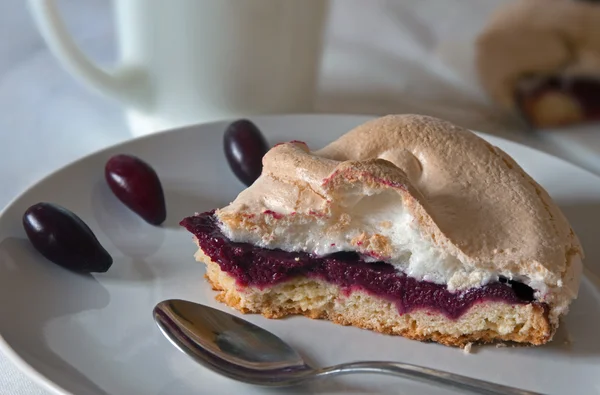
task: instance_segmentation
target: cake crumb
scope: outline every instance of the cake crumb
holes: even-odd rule
[[[499,343],[494,347],[499,348],[504,348],[508,346],[504,343]]]
[[[471,349],[473,344],[474,343],[470,342],[466,344],[463,349],[463,353],[468,354],[472,353],[471,352]]]
[[[300,258],[299,257],[295,257],[294,259],[296,262],[300,261]]]
[[[392,226],[393,225],[391,221],[384,221],[380,223],[380,226],[385,229],[390,229]]]

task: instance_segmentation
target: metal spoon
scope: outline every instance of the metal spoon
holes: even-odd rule
[[[354,373],[369,373],[393,375],[439,385],[444,385],[481,394],[524,395],[532,395],[536,393],[433,369],[403,363],[367,361],[347,363],[325,368],[314,368],[308,365],[296,351],[275,335],[251,323],[227,313],[204,305],[182,300],[167,300],[158,304],[153,311],[154,318],[161,331],[178,349],[209,369],[235,380],[256,385],[276,387],[290,386],[314,379]]]

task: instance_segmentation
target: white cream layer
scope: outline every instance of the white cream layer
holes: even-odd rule
[[[304,222],[295,221],[291,226],[288,221],[280,221],[268,213],[263,213],[272,230],[268,237],[251,231],[246,228],[231,229],[221,224],[221,231],[232,241],[250,243],[259,247],[294,252],[302,251],[322,256],[341,251],[351,251],[362,252],[351,241],[362,234],[372,235],[379,234],[388,239],[393,250],[391,256],[382,258],[387,262],[392,264],[399,270],[411,277],[440,284],[446,284],[451,291],[478,287],[497,280],[501,276],[527,283],[535,283],[535,289],[545,292],[546,287],[542,278],[534,279],[518,278],[515,273],[497,273],[468,266],[455,257],[448,254],[423,235],[413,217],[404,207],[398,193],[392,190],[386,191],[368,196],[358,195],[351,207],[344,207],[344,213],[350,216],[350,224],[339,231],[332,231],[331,218],[312,217]],[[292,213],[281,213],[281,207],[274,208],[278,214],[288,215]],[[285,224],[278,227],[278,223]]]

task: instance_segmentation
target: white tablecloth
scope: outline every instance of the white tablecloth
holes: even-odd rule
[[[526,143],[564,158],[600,174],[600,132],[596,126],[560,132],[547,131],[532,135],[519,130],[516,124],[498,117],[477,85],[472,65],[472,50],[470,44],[491,10],[504,0],[337,0],[333,5],[317,109],[322,112],[367,113],[379,114],[409,112],[424,113],[445,118],[473,129],[496,134]],[[35,30],[22,0],[3,0],[0,4],[0,146],[0,207],[4,206],[36,180],[79,157],[130,137],[125,121],[117,104],[89,92],[74,81],[58,65]],[[61,0],[63,14],[74,36],[89,55],[102,64],[108,64],[115,59],[115,48],[110,2],[106,0]],[[0,395],[47,394],[15,369],[7,359],[0,355]]]

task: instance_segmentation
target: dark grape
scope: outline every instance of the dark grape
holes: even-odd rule
[[[260,175],[262,171],[262,159],[269,149],[265,138],[255,124],[248,120],[244,119],[233,122],[229,125],[225,131],[223,141],[225,154],[230,167],[239,180],[249,187]]]
[[[46,258],[56,264],[76,272],[84,273],[105,272],[110,268],[113,262],[112,258],[99,242],[90,228],[75,214],[63,207],[54,204],[42,202],[29,207],[23,215],[23,226],[28,237],[35,248]]]
[[[156,173],[149,164],[134,156],[121,154],[110,158],[105,167],[105,177],[108,184],[112,191],[120,201],[150,224],[159,225],[166,220],[166,207],[164,195],[161,183]]]

